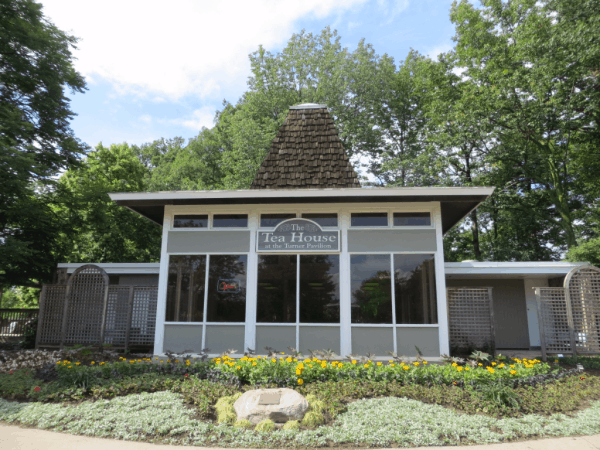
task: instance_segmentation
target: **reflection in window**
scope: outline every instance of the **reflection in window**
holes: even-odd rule
[[[257,322],[268,323],[296,323],[296,291],[297,269],[297,255],[258,255],[258,262],[257,316]]]
[[[244,228],[248,226],[248,216],[245,214],[223,214],[219,215],[213,215],[213,227],[217,228],[220,227],[237,227]]]
[[[208,215],[175,215],[173,227],[176,228],[208,228]]]
[[[171,255],[169,261],[169,269],[167,295],[166,322],[177,321],[186,322],[201,322],[203,319],[206,266],[206,256],[202,255]]]
[[[394,255],[396,324],[437,324],[437,313],[434,256],[430,254],[398,254]]]
[[[209,264],[209,273],[207,315],[207,322],[245,322],[246,298],[246,277],[247,255],[210,255]]]
[[[352,294],[351,315],[351,322],[369,324],[392,324],[391,283],[391,266],[390,255],[351,255],[351,290]]]
[[[296,214],[261,214],[260,227],[276,227],[280,223],[288,219],[296,218]]]
[[[314,221],[322,227],[338,227],[338,222],[337,213],[308,213],[306,214],[302,214],[302,218],[308,219]]]
[[[351,213],[351,227],[365,227],[388,226],[388,213]]]
[[[339,259],[339,255],[300,255],[300,323],[340,323]]]
[[[423,212],[421,213],[393,213],[393,222],[394,226],[431,226],[430,212]]]

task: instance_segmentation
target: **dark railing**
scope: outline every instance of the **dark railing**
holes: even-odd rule
[[[24,331],[27,326],[32,324],[38,316],[39,309],[0,309],[0,337],[16,337],[23,336]]]

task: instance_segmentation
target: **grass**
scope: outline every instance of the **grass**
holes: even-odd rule
[[[546,416],[530,414],[517,418],[498,419],[482,415],[463,414],[439,405],[430,405],[411,399],[390,397],[360,400],[348,405],[347,411],[339,415],[331,426],[322,426],[312,430],[280,430],[264,432],[195,420],[194,411],[186,406],[181,395],[167,391],[163,392],[134,394],[109,400],[86,402],[73,406],[35,402],[19,403],[0,400],[0,419],[11,423],[15,422],[68,433],[136,441],[140,440],[183,445],[262,447],[316,447],[334,445],[377,446],[400,446],[404,447],[494,443],[510,441],[524,438],[594,434],[600,432],[600,401],[592,402],[591,407],[572,416],[561,414]]]

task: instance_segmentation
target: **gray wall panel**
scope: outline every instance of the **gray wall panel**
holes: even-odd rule
[[[374,354],[378,356],[386,356],[388,351],[393,352],[393,332],[392,328],[360,327],[352,327],[352,353],[356,355],[364,356],[368,353]]]
[[[149,274],[148,275],[142,274],[137,275],[119,275],[119,285],[124,285],[131,286],[129,285],[144,286],[158,286],[159,275]]]
[[[493,287],[492,291],[494,314],[494,323],[496,339],[496,348],[526,349],[530,347],[525,293],[523,279],[450,279],[446,278],[446,287]]]
[[[193,353],[199,353],[202,348],[202,325],[165,325],[165,330],[163,346],[163,351],[170,351],[178,353],[180,352],[189,351]]]
[[[309,349],[312,350],[325,350],[330,349],[338,355],[340,355],[340,326],[326,326],[322,327],[308,326],[300,326],[299,339],[299,351],[303,353],[306,356],[310,355]]]
[[[250,231],[204,230],[206,231],[170,231],[168,235],[167,252],[172,253],[189,253],[216,252],[250,252]]]
[[[397,251],[408,252],[413,251],[426,252],[433,252],[437,250],[436,237],[436,229],[417,230],[413,229],[409,230],[393,229],[376,229],[372,230],[348,230],[348,251],[352,252]]]
[[[246,349],[244,348],[245,326],[241,325],[231,326],[207,325],[206,338],[205,347],[209,349],[209,354],[221,353],[230,349],[236,350],[236,353],[243,354]]]
[[[266,350],[264,350],[264,347],[270,347],[280,351],[287,351],[288,347],[296,348],[296,326],[264,326],[256,325],[256,348],[255,350],[257,354],[267,354]]]
[[[439,342],[439,330],[437,327],[433,328],[417,327],[397,327],[396,331],[397,345],[397,354],[412,357],[417,356],[417,352],[415,346],[419,347],[425,357],[440,357]]]

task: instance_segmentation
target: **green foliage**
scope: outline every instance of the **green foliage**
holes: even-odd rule
[[[1,308],[30,309],[39,307],[39,298],[41,290],[39,288],[20,286],[14,286],[3,292],[1,302]]]
[[[248,429],[253,428],[253,427],[252,423],[248,420],[242,419],[244,420],[239,420],[235,422],[233,426],[237,428],[244,428]]]
[[[519,397],[515,390],[502,380],[495,380],[494,382],[478,386],[473,392],[480,396],[482,400],[509,408],[517,409],[519,405],[518,401]]]
[[[232,409],[228,410],[225,410],[218,413],[217,419],[217,423],[232,424],[233,424],[237,421],[237,417],[235,413]]]
[[[292,421],[288,421],[283,425],[282,429],[285,430],[299,430],[300,426],[300,424],[298,420],[294,420]]]
[[[53,237],[60,224],[53,215],[50,206],[52,196],[48,189],[54,175],[76,163],[78,155],[86,148],[73,135],[69,122],[73,116],[65,91],[83,92],[86,86],[84,79],[73,67],[72,55],[77,39],[56,28],[42,13],[42,5],[30,0],[1,1],[0,4],[0,107],[0,210],[0,288],[17,285],[30,285],[36,282],[49,280],[56,261],[52,252]]]
[[[600,266],[600,237],[596,237],[580,243],[577,247],[574,247],[569,250],[567,254],[567,260],[574,262],[584,261],[589,263],[595,266]]]
[[[256,431],[263,432],[271,432],[275,430],[275,426],[274,422],[268,419],[265,419],[257,424],[255,428]]]
[[[125,208],[116,205],[108,196],[109,192],[143,191],[146,171],[131,147],[126,144],[112,145],[108,148],[99,144],[94,151],[90,152],[82,165],[78,168],[69,170],[61,177],[58,189],[66,201],[56,207],[56,214],[69,220],[69,228],[63,228],[57,239],[60,243],[64,259],[68,262],[84,262],[88,261],[101,262],[144,262],[159,260],[161,234],[159,226]]]
[[[23,339],[20,344],[21,348],[28,349],[33,349],[35,348],[37,333],[38,321],[37,317],[32,323],[24,328]]]
[[[39,382],[33,379],[34,371],[27,369],[18,370],[0,374],[0,396],[21,396],[25,395],[35,386],[39,385]]]
[[[581,364],[585,368],[600,369],[600,356],[580,356],[574,355],[576,356],[569,356],[556,359],[562,363],[571,365],[576,366],[574,365]]]
[[[315,411],[311,411],[307,412],[302,420],[302,425],[312,428],[316,427],[324,423],[324,418],[321,412]]]

